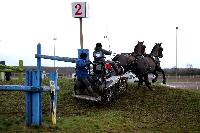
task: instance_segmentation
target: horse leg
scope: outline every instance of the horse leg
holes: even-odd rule
[[[143,85],[143,77],[142,76],[138,76],[139,82],[138,83],[138,87],[142,87],[140,86]]]
[[[153,90],[150,86],[151,84],[148,79],[148,74],[145,74],[144,77],[145,84],[148,88],[149,89],[153,91]]]
[[[163,78],[163,84],[166,84],[166,79],[164,70],[160,68],[160,69],[157,70],[160,72],[162,72]]]
[[[152,81],[152,83],[155,83],[157,81],[158,75],[155,71],[151,74],[155,75],[155,77]]]
[[[166,84],[166,80],[165,73],[163,69],[161,69],[161,71],[163,75],[163,84]]]

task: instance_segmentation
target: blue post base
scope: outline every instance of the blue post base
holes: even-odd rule
[[[30,92],[32,91],[26,92],[26,125],[29,126],[33,125],[36,126],[40,126],[42,122],[42,102],[41,91],[39,90],[40,91]],[[39,83],[36,81],[41,79],[39,78],[38,77],[37,71],[29,71],[27,72],[26,73],[26,84],[27,86],[40,87],[36,84]]]

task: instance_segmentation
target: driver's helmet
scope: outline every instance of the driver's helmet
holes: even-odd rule
[[[86,59],[87,58],[87,54],[83,52],[83,53],[80,54],[80,58],[82,59]]]
[[[102,48],[102,44],[100,43],[96,43],[96,48]]]

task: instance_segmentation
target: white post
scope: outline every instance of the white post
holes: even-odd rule
[[[57,38],[55,37],[53,38],[54,42],[54,57],[55,55],[55,45]],[[55,59],[54,61],[54,70],[55,68]]]
[[[79,18],[80,22],[80,44],[82,50],[83,48],[83,38],[82,25],[82,18]]]
[[[177,78],[177,68],[178,70],[177,65],[177,33],[178,27],[176,27],[176,80]]]

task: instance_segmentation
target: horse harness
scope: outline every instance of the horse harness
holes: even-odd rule
[[[156,67],[160,67],[160,61],[158,56],[153,56],[152,54],[148,54],[147,56],[154,60],[154,61],[156,65]]]

